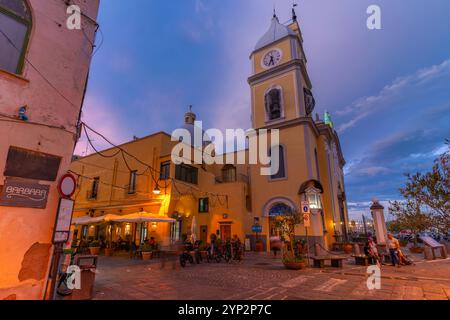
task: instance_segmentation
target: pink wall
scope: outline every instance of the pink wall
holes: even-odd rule
[[[0,300],[5,298],[30,299],[39,299],[43,297],[46,277],[35,271],[40,270],[48,272],[51,252],[50,245],[59,197],[56,185],[59,178],[68,171],[75,140],[76,124],[78,119],[92,52],[91,44],[94,40],[95,26],[88,18],[82,17],[82,30],[70,30],[66,28],[67,13],[64,1],[29,0],[33,18],[33,25],[26,58],[58,89],[53,88],[26,62],[22,75],[15,76],[0,70],[0,185],[3,185],[5,178],[3,174],[9,147],[14,146],[63,157],[56,182],[41,181],[41,183],[51,185],[49,197],[46,209],[26,209],[0,206]],[[75,0],[74,3],[80,6],[84,14],[96,20],[100,0]],[[17,116],[19,107],[28,105],[29,122],[13,121],[7,116]],[[35,249],[24,259],[28,250],[36,243],[42,244],[40,251]],[[49,128],[34,123],[50,125],[59,128]],[[66,101],[57,91],[66,97],[72,104]],[[61,28],[56,22],[62,23]]]

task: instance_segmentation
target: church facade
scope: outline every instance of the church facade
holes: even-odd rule
[[[251,55],[252,73],[248,80],[251,91],[252,128],[257,129],[279,129],[280,142],[278,150],[280,162],[279,172],[271,176],[261,176],[261,165],[240,164],[236,165],[205,164],[199,165],[189,163],[177,165],[171,161],[171,151],[178,142],[174,142],[169,134],[161,132],[76,160],[72,163],[71,170],[78,178],[74,218],[103,216],[108,214],[123,215],[140,212],[176,219],[174,223],[152,223],[101,225],[76,225],[76,238],[123,238],[132,237],[137,243],[154,236],[163,246],[194,233],[197,239],[208,242],[211,234],[216,234],[224,240],[237,234],[253,250],[256,238],[261,240],[268,250],[269,238],[277,234],[274,222],[277,216],[291,210],[301,211],[302,202],[310,202],[310,227],[299,225],[296,230],[296,237],[328,247],[346,233],[348,220],[343,169],[345,162],[340,146],[339,138],[328,116],[323,120],[313,114],[315,106],[301,31],[295,17],[290,25],[282,25],[274,14],[269,30],[259,41]],[[196,115],[190,110],[185,116],[185,128],[193,131]],[[259,226],[261,233],[255,234],[255,225]],[[247,154],[249,150],[239,151]]]

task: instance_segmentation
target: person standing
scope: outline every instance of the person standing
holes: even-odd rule
[[[400,263],[398,253],[400,249],[400,245],[398,240],[391,234],[389,232],[388,237],[388,247],[393,267],[394,266],[400,267]]]

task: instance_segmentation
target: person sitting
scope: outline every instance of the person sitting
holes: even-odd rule
[[[366,246],[365,249],[365,254],[371,258],[372,262],[372,264],[375,264],[380,267],[381,265],[381,258],[378,252],[378,250],[376,244],[372,238],[369,238],[367,244],[367,253],[366,250]]]

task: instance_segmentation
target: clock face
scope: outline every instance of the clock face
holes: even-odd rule
[[[262,62],[263,67],[268,68],[276,66],[281,61],[282,55],[282,51],[278,49],[275,49],[270,51],[264,55]]]

